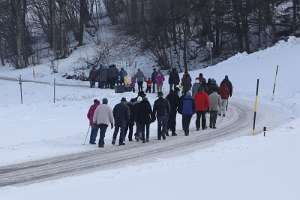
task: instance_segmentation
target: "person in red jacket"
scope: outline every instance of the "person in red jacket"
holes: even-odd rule
[[[149,79],[146,81],[147,86],[146,93],[151,93],[152,83],[152,82],[151,78],[147,78]]]
[[[195,103],[196,111],[197,115],[196,124],[197,131],[199,131],[200,127],[200,118],[202,118],[202,130],[206,129],[206,113],[209,109],[209,99],[208,95],[204,90],[202,87],[200,87],[197,94],[195,96]]]
[[[221,107],[219,115],[223,115],[221,116],[225,117],[227,104],[228,104],[228,100],[231,94],[231,92],[229,88],[226,83],[222,82],[219,88],[219,94],[221,97]]]
[[[87,118],[89,119],[89,123],[91,127],[91,129],[90,142],[88,143],[92,144],[96,144],[95,141],[97,136],[97,132],[98,132],[96,128],[93,123],[93,119],[94,113],[96,109],[100,104],[100,101],[96,99],[95,98],[94,102],[93,106],[92,104],[87,114]]]

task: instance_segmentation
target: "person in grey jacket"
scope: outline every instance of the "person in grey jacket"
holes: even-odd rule
[[[107,105],[108,103],[108,101],[105,97],[102,101],[102,105],[97,107],[97,108],[95,111],[93,118],[93,122],[97,130],[96,131],[97,134],[99,128],[100,130],[100,137],[98,145],[101,148],[103,148],[105,143],[104,142],[105,134],[107,129],[110,124],[112,129],[113,129],[114,125],[114,119],[112,109]]]
[[[219,108],[220,110],[221,102],[221,98],[217,92],[217,88],[216,87],[210,95],[209,94],[209,98],[210,106],[209,104],[210,116],[210,123],[209,127],[215,129],[216,129],[216,124]]]
[[[204,90],[201,88],[203,88],[201,84],[200,83],[198,78],[196,78],[196,82],[193,84],[192,89],[192,94],[193,98],[194,98],[196,94],[197,94],[199,90]]]
[[[138,84],[138,90],[139,92],[143,91],[143,83],[145,79],[144,73],[143,73],[139,68],[136,74],[135,73],[135,78]]]

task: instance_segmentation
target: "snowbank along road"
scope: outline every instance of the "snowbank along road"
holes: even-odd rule
[[[121,166],[143,160],[152,159],[168,153],[177,152],[191,148],[198,148],[202,145],[210,144],[228,138],[249,134],[250,132],[252,113],[252,109],[242,104],[232,102],[230,115],[225,123],[220,124],[219,129],[202,132],[194,132],[188,137],[183,136],[173,137],[168,137],[166,141],[159,141],[155,140],[145,145],[141,145],[140,143],[133,143],[123,147],[109,147],[88,152],[68,155],[47,159],[0,167],[0,187],[11,185],[26,184],[53,179],[90,172],[102,169]]]

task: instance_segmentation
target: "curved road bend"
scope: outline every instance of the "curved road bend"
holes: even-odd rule
[[[12,185],[27,184],[69,176],[92,172],[95,171],[128,164],[138,161],[154,158],[167,153],[172,153],[181,151],[184,149],[194,148],[200,145],[214,143],[227,138],[241,135],[241,131],[250,128],[252,115],[251,109],[237,103],[232,102],[231,107],[234,110],[232,120],[219,129],[214,130],[210,130],[203,134],[192,134],[188,137],[182,136],[170,137],[165,141],[153,141],[145,145],[135,143],[120,147],[101,149],[69,155],[60,156],[48,159],[27,162],[23,163],[0,167],[0,187]]]

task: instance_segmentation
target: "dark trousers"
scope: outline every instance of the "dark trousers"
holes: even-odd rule
[[[143,141],[143,142],[148,141],[149,141],[150,129],[150,123],[141,123],[140,132],[141,130],[141,137]]]
[[[143,125],[144,124],[140,123],[136,122],[136,129],[135,138],[138,142],[139,139],[142,139]]]
[[[151,86],[147,86],[146,93],[151,93]]]
[[[126,129],[127,123],[124,123],[122,124],[117,125],[116,123],[113,135],[113,142],[115,142],[117,138],[119,132],[120,132],[119,139],[119,144],[122,144],[124,142],[126,134]]]
[[[209,124],[210,128],[216,128],[216,124],[218,113],[218,111],[210,111],[210,126]]]
[[[115,88],[116,80],[115,78],[111,78],[109,82],[110,86],[110,89],[114,89]]]
[[[200,118],[202,118],[202,128],[203,130],[206,129],[206,112],[204,111],[205,112],[201,111],[197,111],[196,127],[198,129],[200,129]]]
[[[95,143],[97,136],[97,135],[99,128],[97,125],[92,125],[91,129],[90,142],[91,143]]]
[[[175,112],[171,112],[169,116],[168,125],[169,130],[173,131],[172,132],[172,134],[175,134],[176,130],[176,117],[177,113]]]
[[[132,141],[133,133],[133,131],[134,123],[128,123],[127,127],[126,128],[125,134],[128,132],[128,137],[129,141]],[[126,135],[125,135],[125,139],[126,137]]]
[[[106,144],[104,142],[105,135],[108,125],[104,124],[99,124],[101,125],[97,125],[97,133],[99,128],[100,130],[100,136],[99,143],[97,144],[102,145]]]
[[[175,89],[177,85],[176,85],[172,83],[168,85],[170,86],[170,92],[171,90],[175,91]]]
[[[182,126],[186,136],[189,135],[189,129],[192,116],[193,115],[182,115]]]
[[[157,83],[153,82],[152,91],[154,94],[156,92],[155,87],[156,89],[156,84]]]
[[[95,86],[95,81],[94,80],[90,80],[90,88],[94,88]]]
[[[106,82],[105,81],[101,81],[99,82],[98,83],[98,88],[103,88],[101,89],[106,88]]]
[[[161,138],[162,136],[164,140],[166,137],[166,135],[168,131],[168,115],[165,116],[161,116],[157,117],[158,123],[158,140],[162,139]]]
[[[143,82],[142,81],[140,82],[141,81],[137,82],[138,84],[138,90],[139,92],[143,91]]]

